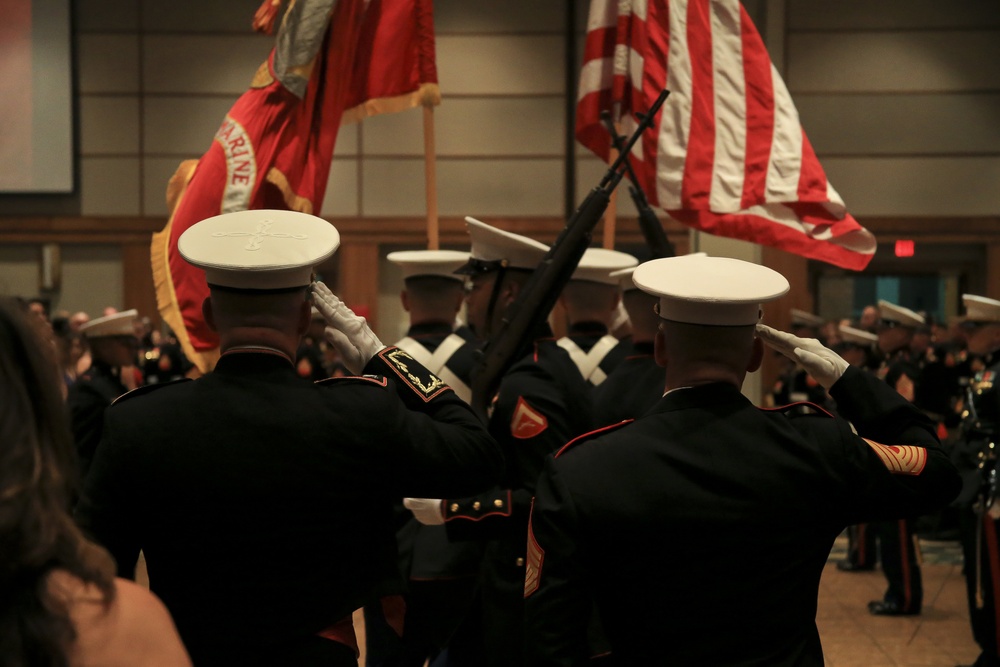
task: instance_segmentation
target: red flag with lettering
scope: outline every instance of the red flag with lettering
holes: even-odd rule
[[[754,242],[851,269],[862,270],[875,254],[876,239],[847,212],[844,202],[829,182],[803,130],[789,92],[771,62],[761,38],[738,0],[592,0],[578,100],[576,130],[578,140],[607,161],[610,141],[600,122],[599,113],[607,109],[628,133],[636,126],[632,115],[646,110],[665,87],[671,94],[631,156],[637,177],[651,204],[665,210],[673,219],[709,233]]]
[[[426,61],[425,37],[410,26],[396,31],[395,35],[409,31],[415,36],[409,40],[371,42],[378,35],[395,33],[385,21],[416,23],[419,8],[429,17],[429,0],[300,0],[289,7],[277,35],[276,46],[254,76],[250,87],[227,113],[208,151],[199,159],[183,162],[167,186],[167,197],[170,216],[165,229],[152,237],[151,256],[159,308],[164,320],[172,327],[189,358],[204,372],[212,368],[218,356],[218,336],[205,324],[200,307],[208,293],[203,271],[188,264],[177,252],[177,239],[190,226],[203,219],[223,213],[247,209],[284,208],[320,215],[337,133],[341,122],[356,119],[344,111],[363,104],[364,74],[373,71],[373,63],[384,63],[374,70],[389,73],[392,66],[408,67],[409,63]],[[398,77],[394,97],[411,94],[416,103],[439,101],[433,59],[433,28],[430,22],[430,65],[418,70],[409,66],[406,74],[416,71],[432,79]],[[266,0],[256,15],[255,26],[268,30],[279,8],[281,0]],[[367,114],[405,108],[376,108]]]

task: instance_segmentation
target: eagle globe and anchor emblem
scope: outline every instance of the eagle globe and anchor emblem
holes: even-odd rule
[[[272,232],[270,230],[274,223],[270,220],[263,220],[257,223],[256,229],[252,232],[243,232],[239,231],[231,232],[216,232],[212,233],[212,237],[250,237],[247,244],[244,249],[250,251],[260,250],[264,239],[268,237],[282,239],[306,240],[309,235],[301,234],[295,234],[280,232]]]

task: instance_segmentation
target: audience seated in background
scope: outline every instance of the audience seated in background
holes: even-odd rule
[[[114,564],[107,552],[85,539],[68,513],[75,478],[73,446],[61,396],[59,370],[52,351],[29,321],[22,307],[4,298],[0,302],[0,555],[0,654],[3,664],[14,667],[79,665],[182,666],[191,664],[171,619],[162,603],[149,590],[113,576]]]

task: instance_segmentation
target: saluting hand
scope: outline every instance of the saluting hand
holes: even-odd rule
[[[371,330],[364,317],[358,316],[348,307],[321,281],[317,281],[312,284],[313,302],[328,324],[324,331],[325,339],[340,351],[344,364],[350,372],[356,375],[361,373],[369,361],[380,351],[386,347]]]
[[[417,498],[404,498],[403,503],[404,507],[411,511],[418,522],[424,525],[441,525],[445,523],[443,511],[443,499]]]
[[[762,324],[756,324],[756,333],[764,343],[801,365],[803,369],[828,391],[844,373],[849,366],[847,361],[815,339],[811,338],[802,338],[783,332]]]

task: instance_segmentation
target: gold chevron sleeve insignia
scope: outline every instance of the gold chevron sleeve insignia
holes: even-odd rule
[[[927,463],[927,448],[913,446],[885,445],[866,439],[864,440],[879,457],[888,470],[893,474],[920,475]]]

